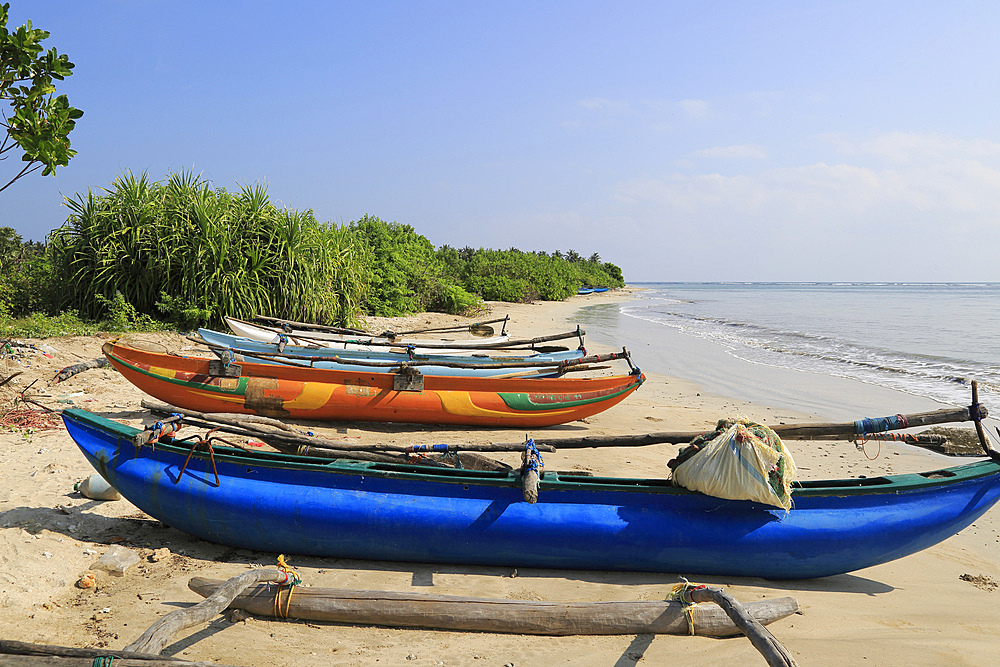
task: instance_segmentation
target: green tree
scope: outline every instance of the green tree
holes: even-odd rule
[[[0,142],[0,160],[5,160],[16,147],[23,151],[22,166],[9,181],[0,186],[0,193],[20,178],[42,168],[42,175],[52,175],[57,167],[66,166],[76,152],[70,148],[68,136],[84,112],[70,106],[65,95],[55,95],[54,80],[62,80],[71,75],[74,64],[54,48],[44,51],[40,43],[51,35],[46,31],[33,28],[31,22],[12,30],[7,29],[9,3],[0,4],[0,102],[9,102],[12,114],[0,116],[0,126],[6,131]]]
[[[395,316],[424,310],[457,313],[467,312],[479,306],[479,300],[456,283],[457,277],[462,270],[464,256],[473,252],[468,248],[457,251],[447,246],[443,258],[438,255],[429,240],[417,233],[412,226],[393,222],[386,222],[374,216],[366,215],[359,220],[350,223],[349,230],[355,246],[363,255],[370,272],[369,290],[364,303],[367,313],[379,316]]]
[[[30,241],[23,242],[20,236],[11,227],[0,227],[0,317],[9,316],[23,316],[35,311],[50,311],[58,293],[52,278],[52,272],[45,250],[44,244]]]

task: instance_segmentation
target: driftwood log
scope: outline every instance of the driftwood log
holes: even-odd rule
[[[350,624],[424,628],[465,631],[543,635],[689,634],[690,628],[682,603],[663,601],[609,602],[556,602],[477,598],[429,594],[302,587],[295,589],[290,601],[282,594],[280,604],[290,618]],[[718,606],[699,606],[693,608],[694,634],[719,637],[737,636],[742,632]],[[231,605],[257,616],[274,617],[276,587],[258,585],[233,598]],[[795,613],[799,608],[794,598],[785,597],[752,602],[745,605],[746,612],[760,624],[767,624]],[[223,581],[194,577],[189,582],[189,588],[203,596],[212,595]]]
[[[140,638],[125,647],[125,650],[150,654],[159,654],[177,633],[192,626],[210,621],[228,607],[233,600],[251,586],[263,582],[282,584],[288,581],[288,573],[275,569],[252,569],[219,584],[205,600],[192,607],[173,611],[161,618],[143,633]]]
[[[16,667],[42,665],[73,667],[92,667],[97,659],[114,656],[113,665],[125,667],[222,667],[216,663],[201,661],[191,661],[179,658],[118,650],[68,647],[31,643],[0,639],[0,667]]]
[[[113,667],[222,667],[216,663],[205,661],[172,661],[168,658],[157,656],[150,658],[124,658],[114,657],[112,662],[107,661],[113,652],[107,651],[99,652],[93,657],[63,656],[49,655],[24,655],[0,654],[0,667],[94,667],[94,665],[113,665]]]
[[[748,637],[752,644],[765,658],[771,667],[795,667],[797,664],[791,655],[777,639],[751,614],[747,608],[730,595],[720,588],[701,586],[687,591],[687,596],[694,602],[713,602],[718,604],[739,630]]]
[[[100,358],[78,363],[61,369],[52,379],[49,384],[57,384],[70,378],[79,373],[92,369],[105,367],[109,365],[109,361],[105,356]]]

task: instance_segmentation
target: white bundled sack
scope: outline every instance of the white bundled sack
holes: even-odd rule
[[[676,485],[716,497],[740,500],[751,500],[789,510],[791,506],[791,484],[795,474],[795,466],[791,456],[775,433],[765,426],[746,421],[720,422],[715,437],[694,454],[674,467],[672,480]]]

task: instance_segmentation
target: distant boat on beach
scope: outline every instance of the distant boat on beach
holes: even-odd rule
[[[540,347],[541,343],[577,338],[582,346],[584,331],[578,327],[574,331],[531,338],[514,340],[506,332],[496,336],[463,339],[406,337],[401,334],[396,335],[380,334],[353,335],[338,333],[331,328],[312,325],[300,326],[282,326],[258,324],[227,316],[225,320],[230,329],[238,336],[275,344],[289,344],[303,347],[362,350],[378,350],[395,349],[399,351],[411,350],[417,353],[427,353],[470,354],[487,351],[515,350],[540,352],[565,351],[566,347],[554,349],[550,346]]]
[[[380,366],[384,370],[394,370],[406,365],[418,367],[421,373],[428,375],[442,375],[488,377],[536,377],[560,375],[562,362],[584,358],[585,348],[558,352],[521,355],[489,356],[486,351],[462,355],[409,353],[388,348],[366,349],[335,349],[327,347],[301,347],[292,345],[284,346],[200,328],[197,335],[218,355],[232,354],[236,362],[248,361],[259,363],[341,370],[355,370]]]
[[[174,355],[137,349],[117,340],[105,344],[102,350],[112,366],[141,391],[170,404],[204,412],[229,412],[297,419],[447,424],[505,427],[543,427],[575,421],[599,413],[619,403],[641,385],[646,378],[636,369],[625,375],[590,377],[512,378],[422,375],[417,364],[391,373],[389,369],[363,368],[349,371],[247,362],[228,364],[217,359]],[[560,361],[564,370],[619,359],[630,361],[627,351]]]

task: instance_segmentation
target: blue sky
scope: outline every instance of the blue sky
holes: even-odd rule
[[[622,267],[627,280],[820,281],[833,280],[1000,281],[1000,38],[1000,4],[987,2],[376,2],[232,2],[137,0],[11,0],[9,28],[30,21],[53,34],[45,44],[69,55],[77,68],[60,88],[85,114],[70,137],[78,155],[53,178],[33,174],[0,194],[0,224],[38,241],[67,219],[62,197],[106,187],[125,169],[160,180],[170,171],[192,169],[231,191],[243,183],[266,182],[273,202],[340,224],[368,214],[409,225],[439,245],[595,252]],[[0,178],[15,167],[0,161]]]

